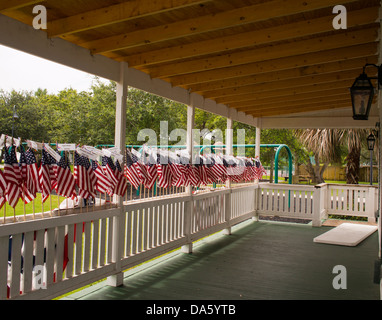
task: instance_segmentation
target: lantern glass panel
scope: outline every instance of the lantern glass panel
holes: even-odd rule
[[[357,120],[367,120],[373,99],[374,95],[374,88],[366,74],[363,74],[359,77],[358,77],[351,88],[351,94],[353,110],[353,118]]]

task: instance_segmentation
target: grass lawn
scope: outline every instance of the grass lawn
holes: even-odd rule
[[[20,199],[17,204],[15,210],[15,215],[24,215],[24,209],[26,214],[32,214],[33,212],[37,213],[42,212],[41,194],[38,192],[34,201],[24,205],[23,201]],[[52,210],[58,207],[61,202],[67,198],[55,195],[51,195],[44,203],[44,211],[48,211],[52,209]],[[6,203],[3,207],[1,211],[1,216],[4,216],[4,211],[6,214],[6,216],[14,216],[14,209]]]

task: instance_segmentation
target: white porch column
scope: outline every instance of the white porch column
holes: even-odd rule
[[[260,127],[256,127],[255,145],[255,157],[259,157],[260,159],[260,143],[261,133],[261,129]]]
[[[258,157],[260,160],[260,145],[261,131],[261,127],[257,126],[256,128],[255,145],[255,157]],[[257,179],[253,182],[258,183],[259,183],[259,180]]]
[[[195,121],[195,108],[192,96],[190,93],[189,103],[187,107],[187,134],[186,145],[188,153],[190,156],[190,165],[193,161],[194,150],[193,136],[193,132]],[[187,239],[187,243],[181,247],[181,252],[186,253],[192,253],[192,243],[189,239],[191,234],[191,220],[193,212],[192,197],[191,200],[185,202],[184,211],[185,209],[184,228],[184,233]],[[192,196],[192,186],[187,186],[186,191],[187,195]]]
[[[226,155],[232,156],[233,154],[233,120],[230,116],[228,119],[227,117],[226,141]],[[231,181],[229,178],[226,183],[226,185],[229,189],[231,186]]]
[[[116,107],[115,130],[115,146],[119,148],[122,154],[125,152],[126,141],[126,107],[128,87],[127,82],[128,66],[126,62],[120,62],[120,79],[117,83],[116,90]],[[113,218],[113,232],[112,259],[116,264],[115,274],[107,278],[107,284],[114,287],[123,285],[123,274],[120,263],[121,263],[123,243],[123,228],[125,224],[125,217],[123,205],[123,198],[119,196],[115,196],[114,200],[118,205],[121,210],[120,211],[119,215]]]
[[[228,117],[227,119],[226,140],[226,155],[233,155],[233,121],[232,117]],[[232,234],[231,233],[231,227],[230,223],[231,213],[231,200],[232,194],[231,192],[226,194],[225,199],[225,221],[227,222],[228,226],[223,230],[223,234],[228,235]],[[231,188],[231,182],[230,178],[229,178],[226,183],[226,188]]]

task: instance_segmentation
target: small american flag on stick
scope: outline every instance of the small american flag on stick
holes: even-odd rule
[[[116,161],[115,167],[116,167],[115,171],[115,175],[118,181],[114,189],[114,194],[121,196],[124,196],[126,192],[127,188],[127,181],[123,174],[122,169],[118,161]]]
[[[65,152],[62,152],[60,161],[57,164],[56,179],[57,177],[56,192],[60,195],[68,198],[72,197],[74,199],[76,196],[76,192],[75,187],[76,185],[74,177],[70,169],[67,156],[66,157]]]
[[[91,167],[89,159],[83,156],[81,156],[75,151],[74,162],[74,177],[77,185],[79,189],[78,195],[85,199],[96,196],[95,191],[94,177],[94,173]]]
[[[21,196],[25,204],[26,204],[32,201],[36,197],[36,193],[32,193],[27,187],[27,176],[28,172],[26,156],[25,152],[23,147],[21,146],[20,158],[20,162],[21,184],[22,192]]]
[[[96,190],[102,193],[106,193],[111,187],[111,183],[110,181],[104,172],[103,168],[102,167],[98,165],[97,161],[92,160],[92,168],[96,178],[95,186]]]
[[[27,167],[27,175],[26,186],[29,191],[34,195],[39,191],[40,191],[39,178],[38,169],[35,156],[32,150],[30,149],[29,148],[25,154]]]
[[[137,162],[137,157],[126,149],[126,162],[124,168],[124,174],[131,184],[137,189],[139,186],[141,182],[139,173],[136,166],[133,164]]]
[[[48,198],[50,194],[53,189],[51,177],[51,158],[45,150],[42,150],[42,154],[41,163],[39,171],[39,182],[41,190],[42,196],[42,202],[44,203]]]
[[[12,146],[8,148],[4,154],[4,176],[7,183],[6,196],[7,201],[11,207],[15,208],[21,196],[21,190],[20,186],[21,180],[21,174],[19,166],[17,160],[16,155],[15,148],[16,147]]]

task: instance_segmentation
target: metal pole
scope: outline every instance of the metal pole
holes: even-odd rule
[[[373,154],[373,150],[370,150],[370,185],[374,184],[373,183],[373,159],[372,161]]]

